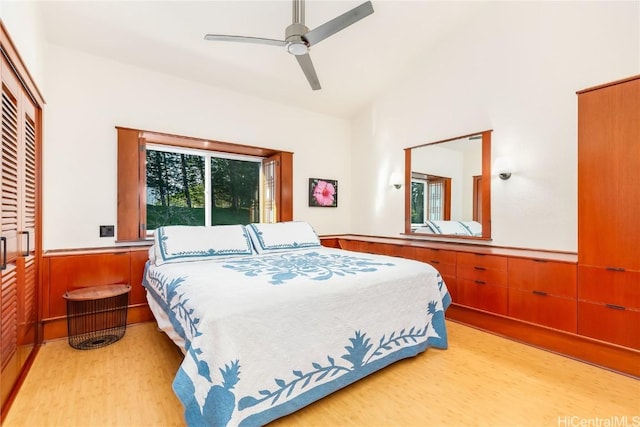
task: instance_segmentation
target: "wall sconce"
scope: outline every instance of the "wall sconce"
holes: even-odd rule
[[[393,172],[390,177],[389,181],[389,185],[395,187],[396,189],[400,189],[404,183],[404,177],[402,173],[398,172]]]
[[[505,180],[510,179],[512,172],[512,167],[511,163],[509,159],[505,157],[497,157],[494,162],[493,169],[494,173],[498,175],[500,179]]]

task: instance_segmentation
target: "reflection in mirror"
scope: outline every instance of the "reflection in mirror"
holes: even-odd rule
[[[423,235],[485,239],[490,238],[490,142],[491,130],[472,134],[405,149],[405,182],[405,233],[419,234]]]

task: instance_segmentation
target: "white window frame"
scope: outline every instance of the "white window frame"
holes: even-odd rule
[[[262,205],[264,199],[263,194],[263,171],[262,164],[264,157],[251,156],[198,149],[163,145],[151,143],[147,143],[145,149],[178,154],[184,154],[202,156],[205,158],[205,180],[204,184],[205,192],[205,222],[204,226],[211,226],[211,158],[221,158],[233,160],[251,161],[259,164],[259,189],[260,211],[263,212]],[[153,237],[155,230],[146,230],[147,237]],[[147,187],[145,182],[145,193]]]
[[[417,223],[412,223],[411,226],[414,227],[421,227],[425,225],[428,218],[428,181],[424,179],[416,178],[412,178],[411,180],[412,186],[414,182],[422,184],[424,186],[423,195],[423,222]]]

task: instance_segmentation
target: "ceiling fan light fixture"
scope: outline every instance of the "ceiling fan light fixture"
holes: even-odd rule
[[[300,41],[296,41],[294,42],[289,42],[286,47],[288,52],[293,55],[299,56],[300,55],[304,55],[308,53],[308,48],[306,44],[304,42]]]

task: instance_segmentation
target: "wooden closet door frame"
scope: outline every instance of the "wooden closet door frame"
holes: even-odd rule
[[[2,57],[0,72],[3,81],[14,78],[17,83],[13,89],[18,100],[18,144],[25,139],[25,114],[33,121],[35,145],[34,174],[35,172],[33,245],[29,245],[28,254],[18,250],[11,268],[16,264],[23,273],[23,280],[28,276],[32,288],[18,289],[18,296],[30,299],[29,317],[35,314],[35,325],[20,329],[20,325],[16,325],[18,333],[25,339],[34,339],[33,343],[18,343],[16,371],[12,373],[12,377],[6,379],[9,383],[3,387],[3,395],[0,422],[3,421],[14,398],[20,384],[24,379],[36,355],[38,346],[42,343],[43,336],[42,319],[43,302],[42,281],[42,237],[40,232],[42,225],[42,211],[41,207],[42,191],[41,185],[42,165],[41,150],[43,137],[42,132],[42,111],[45,104],[43,97],[9,35],[2,21],[0,19],[0,53]],[[17,239],[24,238],[20,233],[22,224],[18,221]],[[24,305],[18,300],[18,309],[24,309]],[[18,171],[25,166],[18,165]],[[23,197],[18,194],[18,200]],[[23,250],[27,251],[25,243]]]

